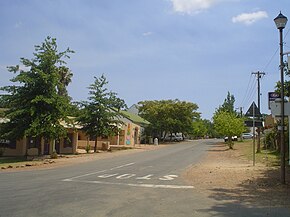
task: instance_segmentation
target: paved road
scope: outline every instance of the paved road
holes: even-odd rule
[[[220,203],[216,199],[212,199],[197,191],[194,187],[187,184],[181,177],[182,172],[189,166],[197,163],[216,140],[203,140],[170,145],[161,149],[125,155],[109,159],[103,159],[77,165],[47,170],[39,170],[9,173],[5,172],[0,173],[0,217],[7,217],[61,216],[108,217],[187,217],[194,216],[203,217],[216,216],[220,217],[241,216],[290,216],[286,209],[272,210],[254,207],[250,208],[236,203]]]

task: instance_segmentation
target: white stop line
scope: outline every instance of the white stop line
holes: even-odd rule
[[[138,187],[153,188],[157,188],[174,189],[194,189],[194,186],[190,186],[176,185],[166,185],[148,184],[141,184],[127,183],[109,182],[98,181],[94,181],[76,180],[66,179],[61,181],[72,182],[84,183],[95,184],[113,185],[120,185],[127,186]]]
[[[126,164],[109,169],[105,170],[97,171],[66,179],[64,179],[61,181],[70,182],[87,183],[94,184],[115,185],[119,185],[135,187],[156,188],[177,189],[193,189],[194,187],[195,186],[174,185],[153,184],[135,183],[122,183],[118,182],[98,181],[78,180],[80,178],[87,177],[93,175],[100,174],[100,175],[96,177],[100,178],[105,179],[114,177],[117,180],[127,180],[131,178],[133,178],[140,181],[141,180],[151,180],[151,178],[155,175],[151,174],[140,177],[136,177],[135,178],[136,174],[130,174],[108,173],[104,173],[110,171],[115,170],[135,164],[136,163],[129,163],[127,164]],[[179,176],[176,175],[166,175],[164,176],[159,178],[158,180],[163,181],[169,181],[173,180]]]

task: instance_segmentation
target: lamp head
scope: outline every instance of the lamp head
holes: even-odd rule
[[[288,20],[286,16],[285,16],[280,12],[278,16],[274,19],[274,21],[277,27],[277,29],[284,29],[286,25]]]

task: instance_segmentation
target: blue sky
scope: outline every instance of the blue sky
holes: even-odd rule
[[[257,99],[256,84],[255,76],[250,74],[259,70],[266,73],[261,82],[261,111],[268,114],[267,93],[274,90],[275,82],[279,80],[279,36],[273,20],[281,10],[284,15],[290,17],[290,0],[273,1],[257,0],[33,0],[0,0],[0,26],[1,30],[0,39],[0,86],[8,85],[13,75],[7,71],[6,66],[19,64],[20,57],[31,58],[34,51],[34,45],[40,44],[47,36],[56,37],[61,51],[69,47],[76,52],[67,63],[74,75],[73,80],[68,89],[71,96],[75,100],[85,100],[88,96],[88,87],[94,80],[94,76],[98,77],[104,73],[109,82],[109,88],[125,100],[128,106],[143,100],[179,99],[197,103],[203,118],[211,119],[213,113],[217,107],[223,103],[228,91],[234,95],[236,99],[235,108],[242,107],[246,111],[252,102]],[[285,40],[284,51],[290,51],[290,21],[284,31]]]

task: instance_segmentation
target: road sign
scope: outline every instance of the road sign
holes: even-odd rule
[[[272,116],[275,117],[281,117],[281,101],[275,102],[271,101],[273,102],[270,102],[271,112]],[[286,116],[290,116],[290,102],[285,101],[284,104],[284,115]]]
[[[281,98],[279,93],[273,92],[268,92],[268,105],[269,109],[271,109],[270,106],[270,102],[275,101],[277,98]]]
[[[249,127],[253,127],[253,125],[254,123],[255,125],[255,127],[263,127],[263,122],[259,120],[255,120],[255,122],[253,123],[253,120],[247,120],[244,122],[245,126]]]
[[[261,114],[256,104],[255,103],[254,101],[246,113],[245,116],[250,117],[261,117]]]

